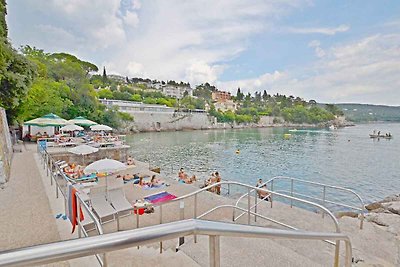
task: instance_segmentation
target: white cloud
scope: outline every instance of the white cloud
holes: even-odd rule
[[[269,74],[268,79],[262,79],[263,75],[257,78],[220,83],[221,87],[231,91],[239,86],[247,89],[251,92],[263,90],[282,93],[289,95],[294,95],[323,102],[354,102],[399,105],[399,96],[400,80],[399,76],[400,64],[400,34],[390,34],[372,35],[359,40],[333,47],[325,51],[326,55],[310,66],[302,66],[285,71],[283,75],[275,75]],[[319,47],[319,41],[315,40],[309,43],[310,47]]]
[[[124,22],[125,24],[134,28],[138,26],[139,22],[139,18],[137,13],[136,12],[126,11],[126,15],[124,17]]]
[[[334,35],[340,32],[345,32],[349,30],[350,28],[350,26],[346,25],[340,25],[340,26],[332,28],[326,27],[319,27],[303,28],[299,28],[289,27],[283,30],[291,33],[302,34],[315,34]]]
[[[314,48],[316,56],[320,58],[324,57],[326,55],[325,51],[319,46],[321,45],[320,41],[316,40],[311,41],[308,45],[310,47]]]

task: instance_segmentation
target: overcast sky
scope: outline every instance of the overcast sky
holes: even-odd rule
[[[205,82],[216,84],[218,88],[236,93],[238,85],[246,92],[265,90],[272,94],[277,92],[325,102],[351,102],[396,105],[400,105],[400,1],[346,0],[319,1],[305,0],[190,0],[9,0],[7,17],[10,39],[15,47],[27,44],[41,48],[48,52],[68,52],[102,67],[106,66],[107,72],[132,77],[147,77],[153,79],[188,81],[193,85]]]

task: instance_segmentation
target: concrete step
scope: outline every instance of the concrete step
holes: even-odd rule
[[[308,266],[328,266],[333,265],[330,263],[320,264],[285,247],[271,240],[267,239],[241,238],[235,237],[221,237],[220,240],[221,266]],[[207,236],[197,236],[197,244],[192,241],[190,237],[181,249],[184,252],[201,266],[209,266],[209,241]]]
[[[136,247],[112,252],[107,255],[108,264],[112,267],[147,267],[145,266],[154,267],[172,266],[177,267],[199,267],[199,265],[193,260],[184,253],[182,252],[178,252],[176,253],[170,250],[167,250],[160,254],[158,249],[150,247],[143,246],[138,249]]]

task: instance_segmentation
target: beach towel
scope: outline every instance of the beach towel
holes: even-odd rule
[[[145,200],[154,204],[157,203],[163,202],[177,198],[176,197],[176,196],[169,193],[165,191],[145,197],[144,200]]]
[[[77,191],[74,186],[70,183],[68,183],[68,187],[67,198],[68,208],[66,214],[72,225],[72,233],[74,233],[75,229],[75,228],[78,223],[77,218],[78,220],[77,213],[77,204],[76,193]],[[81,208],[80,211],[80,220],[82,221],[84,220],[84,216]]]

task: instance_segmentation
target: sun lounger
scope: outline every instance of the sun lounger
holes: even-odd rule
[[[114,220],[115,218],[116,211],[115,210],[106,199],[105,192],[106,191],[102,192],[97,189],[99,188],[92,188],[90,191],[90,197],[93,210],[98,217],[101,223],[103,223]]]
[[[108,193],[108,199],[111,204],[118,213],[118,216],[126,215],[130,214],[133,208],[129,201],[126,199],[122,188],[117,188],[119,189],[110,190]]]

